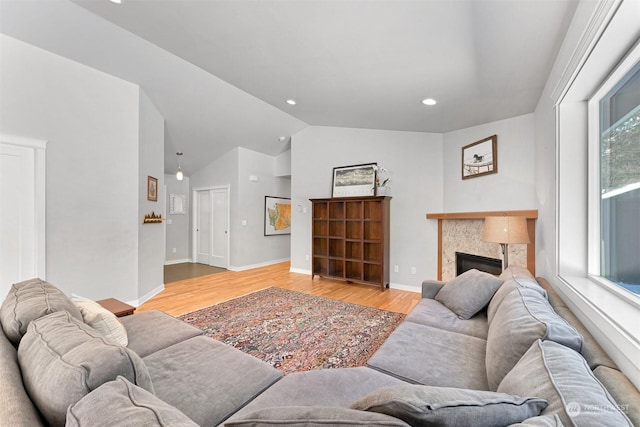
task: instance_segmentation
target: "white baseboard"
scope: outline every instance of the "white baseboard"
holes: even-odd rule
[[[295,268],[290,268],[290,272],[302,274],[308,275],[312,275],[312,274],[311,270]]]
[[[185,263],[190,263],[193,261],[190,259],[181,259],[179,260],[169,260],[165,261],[164,265],[171,265]]]
[[[141,297],[135,300],[129,301],[124,301],[128,304],[133,306],[138,307],[143,304],[147,301],[152,298],[156,295],[161,292],[165,289],[165,286],[166,285],[162,284],[157,287],[153,289]]]
[[[389,283],[389,287],[390,289],[394,289],[413,292],[417,293],[421,293],[422,291],[421,287],[407,285],[394,283]]]
[[[255,268],[267,266],[280,263],[285,262],[290,260],[290,258],[282,258],[284,259],[273,260],[261,263],[243,266],[230,266],[229,265],[228,270],[235,271],[243,271]]]

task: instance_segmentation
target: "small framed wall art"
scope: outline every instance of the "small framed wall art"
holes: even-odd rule
[[[490,174],[497,173],[498,168],[497,157],[497,135],[493,135],[462,147],[462,180]]]
[[[157,178],[152,177],[148,175],[147,186],[147,200],[157,202],[158,192],[157,184],[158,182]]]
[[[357,165],[334,167],[333,172],[332,197],[368,196],[375,196],[375,184],[377,163],[370,163]]]

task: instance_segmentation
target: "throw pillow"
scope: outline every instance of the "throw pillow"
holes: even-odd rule
[[[105,427],[125,425],[133,426],[192,427],[197,427],[197,424],[176,408],[166,403],[147,391],[133,384],[123,377],[119,375],[116,380],[105,383],[68,408],[66,418],[66,427]]]
[[[498,307],[488,330],[485,363],[489,390],[496,390],[505,375],[510,371],[536,340],[540,339],[554,341],[578,351],[582,348],[583,338],[575,328],[570,325],[554,311],[547,300],[537,291],[526,288],[516,288],[506,295]]]
[[[574,350],[554,342],[537,340],[523,356],[511,371],[507,374],[498,387],[498,392],[521,394],[533,394],[549,401],[548,407],[543,410],[542,415],[558,415],[563,424],[569,426],[603,426],[632,427],[633,425],[603,385],[597,380],[582,356]]]
[[[16,347],[27,330],[28,325],[31,321],[55,312],[65,310],[78,319],[82,319],[82,315],[69,298],[61,291],[51,284],[40,279],[33,279],[13,284],[0,308],[0,321],[5,334]]]
[[[99,332],[107,338],[112,340],[121,345],[126,347],[128,344],[128,338],[126,329],[113,313],[106,309],[96,302],[89,299],[77,297],[73,297],[72,300],[82,315],[84,322]]]
[[[350,408],[361,410],[383,413],[403,420],[412,425],[465,426],[503,426],[520,422],[528,418],[536,416],[547,406],[547,402],[541,398],[512,396],[508,394],[476,390],[416,385],[398,385],[379,389],[352,404]]]
[[[30,397],[48,423],[52,425],[64,425],[68,406],[78,401],[87,394],[104,383],[113,380],[121,375],[138,385],[153,392],[150,376],[144,363],[134,352],[105,338],[99,333],[65,311],[59,311],[31,322],[18,348],[18,360],[22,373],[24,385]]]
[[[396,418],[382,414],[365,412],[339,407],[305,406],[293,406],[291,407],[271,407],[254,411],[240,417],[231,419],[223,424],[227,427],[241,427],[294,426],[314,427],[341,426],[368,426],[409,427],[406,423]]]
[[[434,298],[452,311],[461,319],[465,320],[470,318],[485,307],[503,282],[502,280],[488,273],[473,269],[465,272],[455,278],[442,287]]]

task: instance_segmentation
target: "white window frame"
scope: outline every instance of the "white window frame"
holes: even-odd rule
[[[588,248],[588,277],[601,286],[640,308],[640,297],[612,282],[601,275],[601,190],[600,137],[601,133],[600,124],[600,103],[603,98],[640,62],[640,43],[638,43],[627,55],[588,101],[588,123],[589,127],[588,136]]]

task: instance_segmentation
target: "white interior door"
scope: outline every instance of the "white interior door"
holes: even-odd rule
[[[195,229],[195,242],[196,262],[223,268],[228,268],[228,260],[229,242],[228,238],[229,206],[229,191],[228,187],[217,188],[195,191],[196,208]]]
[[[212,218],[212,242],[211,261],[210,265],[217,267],[224,268],[229,267],[227,262],[228,256],[227,252],[228,244],[228,188],[211,189],[213,213]]]
[[[4,297],[13,283],[36,277],[45,278],[45,176],[44,141],[35,141],[12,137],[0,137],[0,298]]]
[[[197,208],[196,229],[195,228],[196,236],[196,262],[209,265],[211,256],[211,224],[212,220],[211,203],[211,197],[210,190],[196,191]]]

